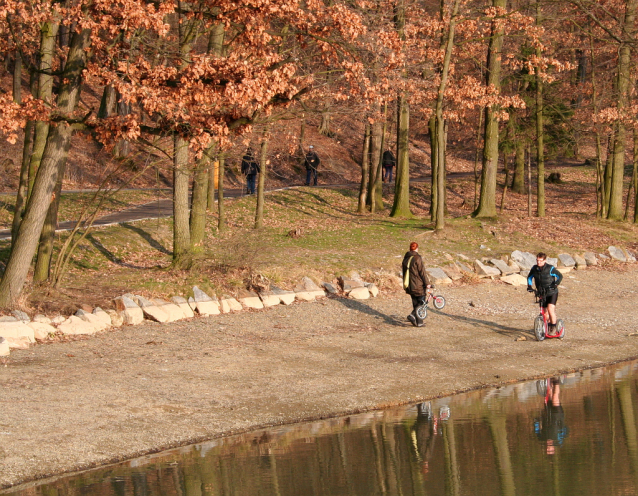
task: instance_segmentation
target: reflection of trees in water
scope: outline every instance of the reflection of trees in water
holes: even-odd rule
[[[593,371],[587,371],[562,387],[562,402],[570,428],[569,439],[551,456],[546,455],[545,442],[539,441],[534,431],[534,421],[545,406],[533,384],[516,384],[499,389],[432,401],[430,406],[407,407],[250,433],[233,438],[220,439],[165,454],[154,455],[130,468],[119,466],[107,468],[108,476],[88,473],[82,475],[82,483],[72,483],[63,478],[46,488],[22,494],[66,496],[85,494],[100,496],[179,496],[344,494],[353,495],[453,495],[478,493],[489,494],[634,494],[638,492],[638,430],[636,425],[637,379],[628,372],[619,379]],[[451,415],[442,415],[444,405],[449,405]]]

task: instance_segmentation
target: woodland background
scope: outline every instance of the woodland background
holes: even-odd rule
[[[638,0],[511,1],[412,0],[340,1],[325,0],[171,1],[93,0],[1,1],[1,52],[4,58],[0,99],[0,130],[8,141],[2,147],[3,189],[17,195],[5,203],[12,230],[12,242],[3,252],[0,308],[19,304],[25,286],[56,289],[71,268],[83,270],[76,253],[93,235],[90,224],[123,189],[135,186],[165,187],[173,202],[173,219],[158,229],[173,246],[156,250],[163,256],[151,278],[188,279],[193,272],[201,274],[201,259],[214,260],[216,268],[251,264],[227,261],[234,252],[255,250],[236,243],[233,233],[245,239],[250,227],[262,252],[289,228],[280,218],[295,219],[310,227],[323,214],[324,228],[344,231],[364,225],[390,229],[360,243],[383,243],[397,226],[412,235],[426,227],[441,239],[484,238],[513,242],[502,233],[519,230],[538,241],[554,243],[560,230],[562,246],[618,240],[635,243],[635,229],[622,226],[637,223],[636,38]],[[307,145],[314,144],[322,159],[321,183],[359,183],[358,191],[265,195],[265,186],[300,184]],[[243,199],[234,206],[224,200],[224,187],[241,185],[237,163],[248,145],[257,149],[262,168],[256,201]],[[73,212],[76,230],[56,238],[62,188],[91,187],[98,191]],[[396,184],[382,185],[380,155],[387,148],[397,155]],[[125,268],[132,264],[110,250],[110,261]],[[297,217],[306,208],[314,212],[312,217]],[[327,245],[317,264],[326,263]]]

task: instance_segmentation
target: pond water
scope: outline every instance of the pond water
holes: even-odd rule
[[[304,495],[638,495],[638,362],[628,362],[616,366],[452,396],[398,408],[262,430],[151,455],[101,469],[13,489],[5,494],[54,496],[75,495],[128,496]]]

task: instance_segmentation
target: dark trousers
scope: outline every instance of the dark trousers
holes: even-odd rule
[[[312,178],[314,186],[315,185],[317,185],[317,171],[316,169],[308,168],[307,170],[306,181],[305,185],[310,185]]]
[[[420,320],[416,315],[416,311],[418,307],[423,306],[425,303],[425,296],[416,296],[410,295],[412,300],[413,310],[412,315],[413,315],[418,319],[416,320]]]
[[[255,192],[256,174],[250,174],[246,176],[247,186],[247,193],[250,194],[254,194]]]
[[[383,174],[382,178],[383,182],[388,182],[388,183],[392,182],[392,178],[393,166],[383,166]]]

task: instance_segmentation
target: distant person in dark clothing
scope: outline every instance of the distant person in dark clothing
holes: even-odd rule
[[[309,150],[305,157],[305,165],[307,174],[306,177],[306,186],[310,185],[312,179],[314,185],[317,185],[317,170],[320,164],[320,160],[317,154],[314,150],[314,146],[310,144]]]
[[[424,321],[417,315],[417,309],[425,304],[426,291],[430,284],[422,259],[418,252],[418,243],[412,242],[409,247],[409,251],[405,254],[402,265],[403,279],[403,286],[406,292],[411,296],[413,307],[413,311],[407,318],[415,327],[423,327]]]
[[[383,172],[382,181],[390,183],[392,182],[392,173],[393,169],[396,164],[396,160],[391,150],[385,150],[382,156],[382,160]]]
[[[246,181],[247,193],[251,195],[255,193],[256,176],[260,171],[260,166],[256,161],[254,157],[252,149],[249,147],[247,151],[242,160],[241,167],[241,171],[246,177]]]

